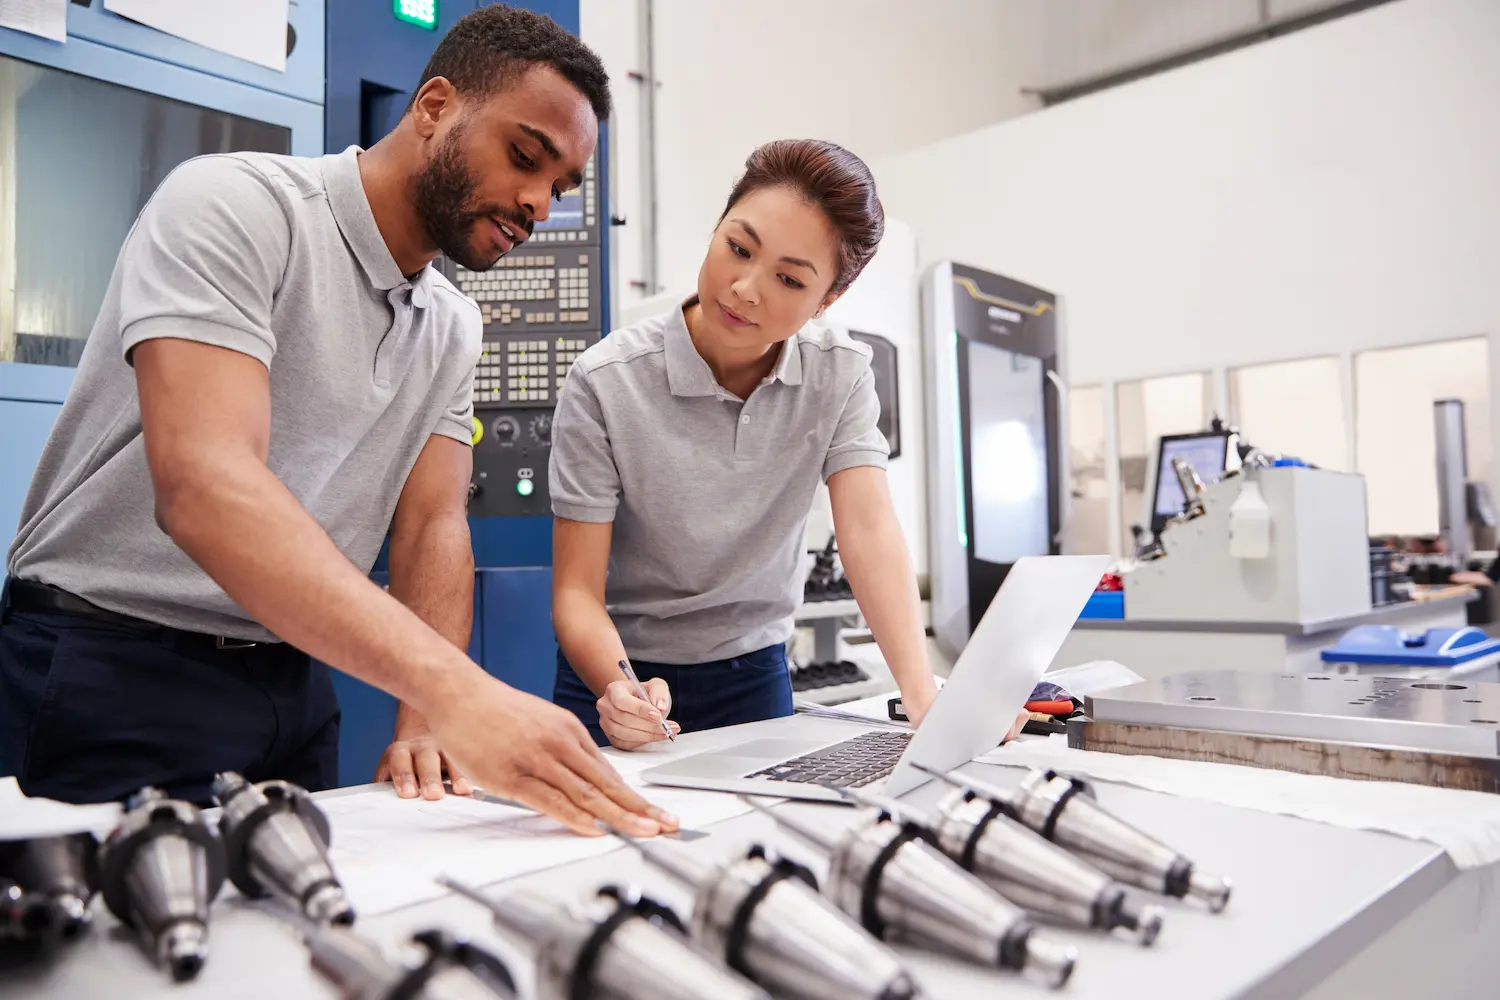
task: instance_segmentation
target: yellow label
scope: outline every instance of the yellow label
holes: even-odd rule
[[[477,446],[483,438],[485,430],[483,422],[477,417],[471,417],[473,430],[472,439],[472,444]]]

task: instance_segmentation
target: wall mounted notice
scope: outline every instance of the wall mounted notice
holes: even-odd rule
[[[0,26],[40,36],[58,42],[66,42],[66,15],[68,0],[0,0]]]
[[[159,30],[218,51],[283,72],[286,66],[288,0],[105,0],[107,10]]]

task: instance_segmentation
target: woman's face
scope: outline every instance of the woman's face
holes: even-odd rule
[[[705,329],[694,331],[711,339],[715,345],[732,350],[748,350],[784,342],[837,297],[830,292],[836,274],[838,234],[822,210],[788,187],[774,187],[754,190],[732,206],[716,230],[699,274],[698,289]]]

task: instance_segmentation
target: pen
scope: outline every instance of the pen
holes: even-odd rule
[[[633,686],[637,697],[644,701],[649,705],[652,704],[650,699],[628,661],[622,659],[619,663],[621,670]],[[675,743],[675,738],[665,719],[661,718],[662,729],[669,740]]]

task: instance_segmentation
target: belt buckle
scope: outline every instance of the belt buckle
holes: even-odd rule
[[[215,644],[217,649],[222,650],[234,650],[251,648],[261,644],[256,641],[242,640],[224,636],[215,636]]]

